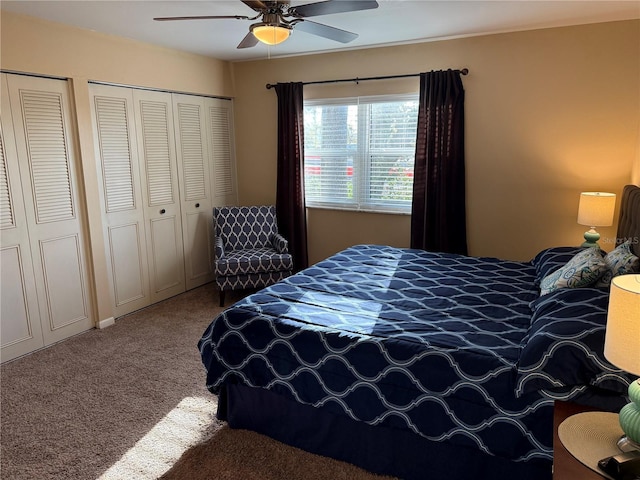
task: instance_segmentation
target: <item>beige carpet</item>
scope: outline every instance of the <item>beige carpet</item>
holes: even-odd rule
[[[231,429],[215,419],[216,398],[204,388],[205,374],[196,345],[204,329],[219,310],[215,290],[207,285],[117,320],[115,326],[102,330],[94,330],[0,366],[1,454],[0,477],[7,480],[138,479],[241,479],[245,480],[338,479],[369,480],[382,478],[347,464],[294,449],[252,432]],[[227,303],[238,300],[238,295],[230,294]]]

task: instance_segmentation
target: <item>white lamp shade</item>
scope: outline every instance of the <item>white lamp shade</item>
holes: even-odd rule
[[[578,211],[578,224],[592,227],[601,226],[611,226],[613,223],[615,207],[616,195],[612,193],[600,192],[581,192]]]
[[[635,375],[640,375],[640,273],[630,275],[622,275],[614,277],[611,284],[610,296],[606,329],[604,353],[606,358],[613,364],[619,368]]]

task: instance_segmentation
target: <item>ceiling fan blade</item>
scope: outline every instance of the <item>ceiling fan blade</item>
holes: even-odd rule
[[[301,17],[307,17],[331,14],[357,11],[378,8],[378,2],[375,0],[328,0],[324,1],[297,6],[290,9],[290,13],[294,16]]]
[[[194,20],[217,19],[240,19],[244,20],[245,19],[249,20],[253,18],[244,16],[235,15],[237,16],[189,16],[167,17],[157,17],[152,20],[159,21],[163,21],[184,20]]]
[[[237,47],[237,49],[249,48],[253,47],[258,43],[258,39],[254,36],[252,32],[249,32],[243,39]]]
[[[266,4],[263,2],[259,0],[241,0],[241,1],[255,11],[260,12],[268,8]]]
[[[302,20],[295,24],[294,30],[300,30],[305,32],[323,37],[343,43],[348,43],[358,38],[358,34],[357,34],[322,24],[306,20]]]

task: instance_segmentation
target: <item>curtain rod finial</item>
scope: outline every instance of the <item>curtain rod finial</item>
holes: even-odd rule
[[[271,89],[275,86],[273,85],[268,83],[267,85],[266,83],[266,87],[267,89]]]

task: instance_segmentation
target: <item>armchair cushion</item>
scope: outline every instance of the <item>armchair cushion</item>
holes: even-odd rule
[[[215,267],[217,276],[227,276],[240,275],[244,274],[274,272],[288,270],[292,270],[293,267],[291,255],[278,253],[275,249],[268,247],[251,249],[237,250],[226,253],[223,257],[218,260]]]

